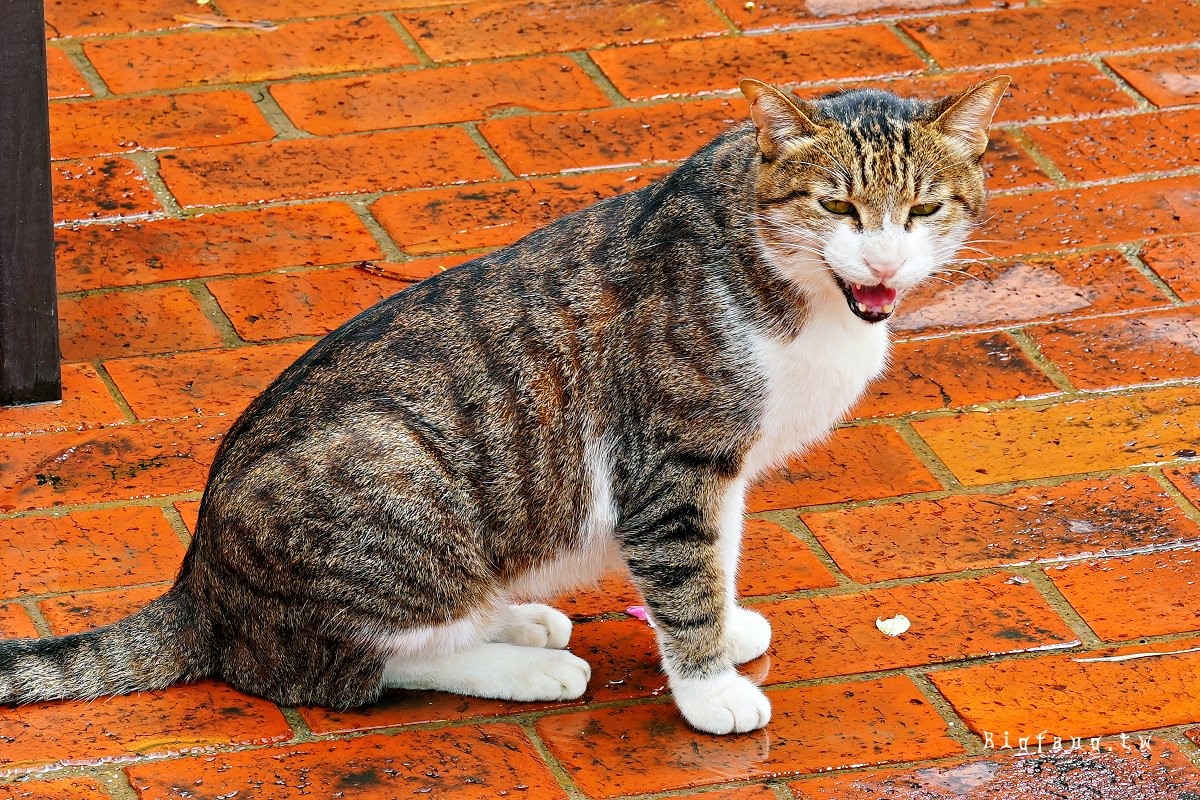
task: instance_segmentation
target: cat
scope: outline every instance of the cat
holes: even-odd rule
[[[713,734],[751,731],[768,724],[771,708],[764,693],[734,667],[766,652],[772,631],[765,617],[738,604],[735,588],[744,497],[754,478],[824,438],[886,365],[889,319],[902,295],[950,261],[980,217],[985,197],[982,166],[990,122],[1010,79],[1000,75],[934,103],[874,90],[841,91],[807,102],[759,80],[742,82],[751,118],[713,140],[658,183],[574,213],[514,243],[399,292],[339,327],[279,376],[234,423],[214,459],[195,534],[172,589],[127,619],[81,635],[0,642],[0,703],[115,695],[212,675],[283,705],[356,706],[373,702],[387,686],[517,700],[571,700],[585,693],[590,666],[567,650],[572,623],[560,612],[537,602],[613,569],[627,569],[649,609],[675,705],[692,727]]]

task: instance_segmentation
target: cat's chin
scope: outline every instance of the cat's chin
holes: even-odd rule
[[[878,323],[890,317],[894,311],[898,294],[896,290],[882,285],[866,286],[847,283],[835,273],[831,273],[836,283],[846,299],[851,312],[856,316],[869,323]]]

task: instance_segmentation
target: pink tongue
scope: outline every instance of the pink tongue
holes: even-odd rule
[[[852,292],[855,299],[869,308],[877,311],[884,306],[895,303],[897,293],[895,289],[881,285],[859,287],[853,285]]]

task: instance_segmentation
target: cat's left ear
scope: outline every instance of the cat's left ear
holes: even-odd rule
[[[960,143],[973,158],[982,156],[988,144],[988,129],[998,105],[1011,81],[1009,75],[999,75],[988,79],[959,94],[946,98],[934,106],[933,113],[937,115],[931,127]]]
[[[796,100],[772,85],[753,79],[745,79],[740,82],[740,88],[751,104],[750,113],[758,132],[757,139],[760,150],[768,162],[777,157],[784,144],[792,140],[815,136],[819,129],[804,109],[802,101]]]

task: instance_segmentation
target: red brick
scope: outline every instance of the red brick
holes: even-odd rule
[[[306,335],[323,335],[375,303],[404,289],[408,284],[391,278],[378,276],[354,267],[272,275],[211,282],[208,286],[242,338],[252,342]]]
[[[1130,736],[1128,749],[1122,747],[1119,739],[1104,744],[1104,751],[1091,752],[1091,742],[1084,742],[1085,753],[1069,752],[1071,741],[1062,743],[1063,752],[1051,752],[1053,738],[1044,741],[1038,754],[1036,740],[1031,742],[1028,755],[1017,754],[1015,742],[1010,752],[988,759],[976,759],[891,770],[820,777],[791,784],[797,800],[993,800],[1054,800],[1067,797],[1088,797],[1097,800],[1125,800],[1134,786],[1138,800],[1171,800],[1200,792],[1200,773],[1175,746],[1153,735],[1151,748],[1139,751],[1139,740]]]
[[[889,17],[907,13],[928,13],[938,10],[964,10],[970,8],[993,8],[994,0],[761,0],[752,4],[734,0],[717,0],[717,6],[743,30],[763,30],[807,24],[824,26],[847,20]]]
[[[1000,654],[1068,647],[1079,643],[1077,638],[1032,586],[1012,584],[1005,573],[974,579],[926,583],[754,605],[772,621],[772,644],[767,656],[770,667],[766,682],[779,683],[916,666]],[[888,619],[903,613],[913,623],[909,631],[896,637],[885,636],[876,626],[877,619]]]
[[[946,735],[944,723],[907,677],[892,678],[767,692],[774,709],[769,728],[741,736],[715,737],[690,731],[672,705],[656,704],[589,710],[540,718],[535,729],[581,791],[588,797],[602,798],[765,778],[774,778],[852,766],[941,757],[961,753],[963,748]]]
[[[125,159],[109,157],[70,162],[53,162],[52,170],[55,217],[57,222],[66,222],[154,213],[163,210],[137,165]]]
[[[1054,161],[1069,180],[1084,181],[1121,177],[1138,173],[1180,170],[1200,165],[1200,109],[1068,122],[1027,129],[1037,147]],[[1131,141],[1137,141],[1137,147],[1128,146]]]
[[[290,737],[292,733],[276,706],[266,701],[247,696],[207,679],[196,684],[95,701],[52,702],[25,706],[0,716],[0,770],[12,773],[40,771],[49,765],[92,764],[99,760],[124,761],[143,756],[166,755],[221,746],[247,745],[279,741]]]
[[[868,388],[867,394],[850,415],[858,418],[883,417],[915,412],[959,407],[992,401],[1001,401],[1055,393],[1057,388],[1006,333],[994,333],[900,343],[893,346],[889,367],[883,376]]]
[[[813,82],[831,79],[854,79],[920,72],[925,64],[890,31],[880,25],[848,28],[794,32],[750,37],[732,37],[608,49],[592,53],[594,59],[622,93],[632,99],[649,99],[671,95],[701,94],[735,90],[740,80],[748,76],[786,85],[801,80]]]
[[[1134,315],[1063,322],[1028,330],[1043,354],[1057,365],[1078,389],[1099,389],[1169,380],[1200,377],[1200,312],[1194,308],[1180,308]]]
[[[512,117],[485,122],[479,129],[512,170],[520,175],[572,172],[605,166],[624,166],[681,161],[730,126],[747,118],[742,103],[726,100],[696,102],[673,102],[641,107],[627,107],[568,114]]]
[[[17,638],[37,638],[39,634],[28,614],[21,606],[15,603],[0,605],[0,636],[6,639]]]
[[[1040,657],[1034,660],[1003,661],[958,669],[930,672],[929,677],[976,733],[990,732],[998,749],[1006,732],[1014,748],[1022,736],[1035,743],[1037,735],[1069,737],[1114,736],[1123,733],[1200,722],[1200,653],[1153,656],[1124,661],[1080,663],[1076,659],[1177,651],[1200,647],[1198,638],[1155,644],[1144,644],[1099,651]]]
[[[36,780],[0,786],[0,800],[109,800],[110,796],[101,784],[90,778],[67,778],[55,780]]]
[[[187,218],[132,222],[118,226],[96,225],[56,230],[59,285],[61,291],[128,286],[174,280],[263,271],[292,266],[333,264],[379,257],[379,247],[352,209],[340,203],[318,203],[302,205],[199,215]]]
[[[280,20],[289,18],[329,16],[345,14],[356,14],[419,7],[424,8],[452,3],[456,0],[222,0],[221,9],[230,17]]]
[[[993,199],[988,208],[991,219],[980,229],[978,239],[988,241],[986,248],[999,258],[1076,247],[1108,245],[1150,237],[1191,232],[1200,228],[1200,178],[1192,176],[1031,194]]]
[[[189,532],[194,534],[199,513],[200,501],[178,501],[173,504],[176,509],[180,514]]]
[[[371,210],[395,241],[408,253],[418,255],[505,245],[567,214],[609,197],[644,187],[662,175],[663,171],[642,171],[630,173],[605,173],[593,175],[575,175],[424,192],[415,192],[385,197],[373,204]]]
[[[166,592],[166,585],[93,592],[59,597],[42,601],[37,605],[56,636],[82,632],[118,621],[132,614]]]
[[[702,0],[594,0],[584,3],[560,0],[546,2],[513,0],[485,0],[467,5],[427,11],[404,13],[398,16],[423,49],[436,61],[451,61],[537,53],[577,50],[599,45],[630,44],[641,42],[721,34],[728,30],[727,25]]]
[[[241,800],[290,800],[294,798],[351,796],[365,800],[387,800],[412,796],[463,800],[467,798],[515,796],[532,800],[556,800],[567,797],[520,729],[509,724],[473,728],[407,732],[397,736],[376,735],[346,740],[330,740],[200,758],[144,763],[125,768],[141,800],[187,797],[197,800],[214,800],[235,794]]]
[[[138,424],[85,432],[59,433],[10,440],[0,452],[0,513],[60,506],[147,498],[202,490],[212,459],[228,422],[196,420],[191,422]]]
[[[997,110],[995,120],[1001,123],[1026,122],[1042,118],[1059,118],[1137,109],[1136,101],[1111,78],[1094,65],[1086,62],[1066,61],[1047,64],[1005,67],[1002,71],[1012,77],[1012,82]],[[1000,71],[995,68],[948,73],[922,74],[854,84],[866,88],[879,88],[925,100],[934,100],[960,91]],[[828,90],[815,87],[801,92],[804,97],[816,97]]]
[[[785,509],[851,500],[866,500],[941,489],[941,485],[919,460],[894,429],[880,425],[837,429],[828,442],[794,459],[782,470],[761,480],[750,493],[747,502],[747,512]]]
[[[20,517],[0,522],[0,544],[6,569],[0,577],[0,597],[14,598],[20,595],[65,592],[162,581],[173,578],[185,551],[159,508],[133,506],[128,508],[76,512],[63,517]]]
[[[94,155],[173,147],[195,147],[226,143],[259,141],[274,138],[275,132],[255,106],[249,94],[235,91],[214,91],[201,93],[86,101],[50,104],[50,121],[52,153],[56,159],[89,157]]]
[[[1110,250],[1091,253],[1000,262],[970,264],[963,273],[951,273],[942,281],[929,281],[906,296],[899,307],[892,328],[898,332],[930,333],[965,328],[996,327],[1025,322],[1170,305],[1169,299],[1158,290],[1119,253]]]
[[[105,366],[133,411],[140,419],[222,415],[235,416],[281,372],[310,348],[310,343],[299,342],[273,345],[108,361]]]
[[[1016,141],[1010,132],[1002,130],[992,131],[987,152],[983,161],[986,185],[989,191],[999,191],[1019,189],[1046,188],[1053,186],[1053,181],[1034,160]]]
[[[83,97],[92,95],[90,87],[86,80],[72,63],[68,55],[60,48],[50,46],[46,47],[48,90],[50,99],[56,99],[72,97]]]
[[[1145,53],[1134,56],[1117,56],[1105,58],[1105,62],[1143,95],[1160,108],[1200,102],[1200,50],[1192,49],[1161,53]]]
[[[62,369],[63,399],[59,402],[0,409],[0,435],[35,433],[64,430],[73,430],[125,423],[125,418],[93,366],[86,364],[63,364]]]
[[[1187,457],[1200,449],[1200,399],[1192,389],[1173,388],[1096,398],[1039,407],[1026,407],[988,413],[969,413],[962,416],[920,420],[911,424],[964,485],[979,485],[1167,462]]]
[[[566,58],[555,57],[457,66],[442,69],[378,73],[319,81],[278,84],[270,88],[273,96],[296,125],[319,135],[483,119],[506,110],[555,111],[607,106],[607,98],[576,63]]]
[[[1004,494],[969,495],[806,513],[801,518],[841,568],[853,581],[868,583],[893,579],[1135,551],[1150,547],[1165,548],[1181,541],[1200,538],[1200,527],[1186,517],[1151,476],[1132,474],[1108,478],[1067,483],[1053,487],[1023,487]]]
[[[1200,576],[1200,550],[1187,549],[1084,562],[1045,568],[1046,573],[1088,624],[1105,641],[1119,641],[1200,630],[1200,610],[1193,601]]]
[[[950,16],[901,23],[901,27],[916,39],[943,66],[964,66],[989,63],[1007,63],[1030,59],[1098,53],[1138,47],[1178,44],[1190,41],[1200,24],[1200,9],[1185,0],[1101,0],[1097,2],[1058,2],[1041,7],[1006,9],[987,13]]]
[[[177,27],[184,24],[175,19],[176,15],[198,13],[194,0],[110,0],[101,5],[82,4],[75,0],[45,0],[45,15],[49,32],[58,37],[154,30]]]
[[[452,128],[360,134],[327,139],[299,139],[206,148],[160,156],[160,173],[180,203],[186,206],[210,206],[322,197],[327,195],[388,191],[493,179],[499,174],[464,131]]]
[[[270,31],[221,28],[172,33],[162,36],[109,39],[83,45],[85,53],[113,93],[128,93],[216,84],[257,82],[299,76],[416,65],[418,60],[382,16],[362,16],[288,23]]]
[[[82,360],[216,347],[223,343],[220,333],[207,318],[196,300],[185,288],[167,287],[140,291],[125,291],[59,299],[59,316],[63,359]]]
[[[1168,238],[1149,243],[1140,254],[1141,259],[1183,299],[1189,301],[1200,300],[1200,272],[1196,268],[1196,264],[1200,263],[1200,236],[1187,238]]]

